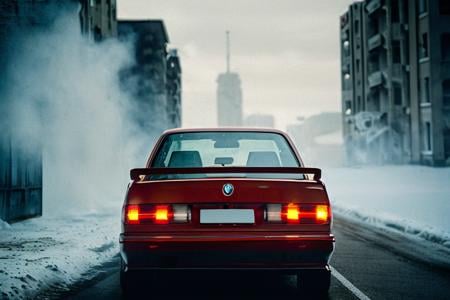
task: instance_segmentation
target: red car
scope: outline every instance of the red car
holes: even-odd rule
[[[217,129],[182,129],[165,131],[152,151],[145,168],[130,170],[131,179],[123,207],[122,231],[120,235],[121,257],[121,285],[125,292],[134,284],[134,275],[141,271],[154,274],[161,271],[202,270],[240,270],[273,271],[297,275],[300,291],[327,294],[330,283],[330,269],[328,263],[334,247],[334,237],[331,232],[332,218],[330,204],[325,187],[321,180],[321,169],[305,168],[299,154],[290,138],[284,132],[268,129],[221,128]]]

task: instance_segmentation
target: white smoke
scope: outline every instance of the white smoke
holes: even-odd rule
[[[14,100],[11,121],[27,143],[37,141],[43,143],[43,196],[44,214],[68,213],[100,211],[112,207],[119,209],[123,199],[130,167],[143,166],[145,154],[140,153],[140,159],[136,159],[137,153],[143,149],[150,150],[151,141],[144,141],[133,133],[137,132],[130,115],[132,100],[129,95],[120,89],[118,73],[124,67],[133,63],[133,45],[120,43],[117,39],[111,39],[101,43],[95,43],[81,35],[77,11],[57,18],[52,28],[43,32],[26,33],[15,51],[9,93],[8,97]]]

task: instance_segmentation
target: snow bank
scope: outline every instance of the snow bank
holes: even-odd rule
[[[450,247],[450,168],[435,168],[420,166],[386,166],[382,167],[328,169],[324,171],[323,179],[326,184],[336,215],[364,222],[373,226],[391,230]]]
[[[17,299],[34,298],[40,290],[57,289],[61,291],[69,288],[71,284],[83,279],[89,279],[95,275],[95,266],[111,260],[118,252],[118,237],[120,229],[120,216],[114,213],[56,217],[51,218],[45,217],[29,220],[11,225],[9,229],[0,231],[0,289],[1,293],[0,298]]]
[[[0,230],[5,230],[10,228],[10,225],[6,222],[1,219],[0,220]]]

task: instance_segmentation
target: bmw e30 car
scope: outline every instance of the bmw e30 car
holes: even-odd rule
[[[124,202],[122,218],[122,231],[120,235],[121,285],[125,292],[133,283],[135,274],[144,272],[153,274],[164,271],[209,270],[237,270],[272,271],[297,275],[299,290],[327,294],[330,284],[330,269],[328,263],[334,247],[334,237],[331,231],[332,218],[330,204],[325,187],[321,180],[321,169],[305,167],[295,146],[286,133],[277,130],[220,128],[216,129],[180,129],[166,131],[157,142],[147,162],[146,168],[130,170],[131,179]]]

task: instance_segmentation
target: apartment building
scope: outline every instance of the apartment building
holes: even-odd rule
[[[447,54],[449,50],[449,0],[368,0],[354,3],[341,18],[341,73],[343,128],[347,159],[351,163],[419,163],[431,165],[444,165],[450,163],[449,126],[448,92],[449,64]]]
[[[81,8],[79,13],[81,30],[82,33],[87,35],[97,42],[108,38],[117,36],[117,17],[116,19],[117,9],[116,0],[80,0]]]

